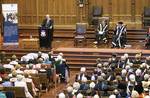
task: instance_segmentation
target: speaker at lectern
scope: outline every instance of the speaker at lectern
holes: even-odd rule
[[[53,20],[48,16],[50,15],[46,15],[46,19],[43,20],[43,22],[39,28],[39,39],[40,47],[43,48],[52,48],[51,45],[53,38]]]

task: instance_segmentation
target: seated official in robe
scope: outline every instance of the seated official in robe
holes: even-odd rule
[[[123,24],[123,22],[118,22],[118,23],[114,31],[114,33],[112,39],[112,48],[116,47],[121,48],[125,46],[126,42],[126,25]]]
[[[94,43],[99,45],[100,41],[104,41],[102,42],[107,43],[108,40],[107,40],[108,26],[105,20],[103,22],[102,20],[102,24],[101,22],[97,27],[96,32],[96,41]]]

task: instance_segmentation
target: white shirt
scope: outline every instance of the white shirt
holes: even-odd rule
[[[49,57],[47,53],[42,53],[42,56],[41,57],[45,60],[49,59]]]
[[[19,64],[18,63],[17,61],[12,61],[8,64],[15,65]]]
[[[14,69],[14,66],[10,64],[4,64],[3,67],[5,68]]]
[[[25,55],[21,57],[21,61],[23,61],[27,62],[31,59],[32,61],[34,59],[33,56],[32,56]]]
[[[28,53],[27,56],[31,56],[33,59],[37,59],[38,58],[38,54],[36,53]]]

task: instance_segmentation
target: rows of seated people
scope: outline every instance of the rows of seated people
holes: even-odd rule
[[[54,68],[53,63],[55,63],[57,69],[59,69],[58,65],[63,65],[63,61],[65,64],[65,60],[63,58],[63,54],[61,53],[60,52],[57,56],[53,57],[53,52],[45,53],[40,52],[36,53],[29,53],[23,56],[19,59],[14,55],[13,55],[11,59],[7,59],[4,54],[6,53],[2,52],[3,56],[1,56],[0,71],[0,88],[11,87],[23,87],[25,88],[25,92],[26,98],[37,98],[39,94],[40,91],[44,89],[47,90],[49,89],[49,83],[54,82]],[[32,87],[32,95],[30,91],[27,84],[30,83],[31,83]],[[6,98],[5,94],[0,92],[0,98]],[[59,70],[59,75],[61,75],[61,73]],[[12,96],[8,98],[13,98]],[[44,77],[46,77],[45,81],[44,78]],[[3,97],[1,97],[2,94]]]
[[[73,85],[68,85],[68,87],[62,92],[57,96],[60,98],[107,98],[150,98],[149,92],[150,88],[150,57],[145,57],[147,58],[142,59],[142,53],[139,53],[135,55],[135,58],[131,59],[129,58],[128,54],[124,54],[121,58],[118,58],[116,54],[113,54],[111,58],[109,58],[108,62],[101,62],[100,59],[98,63],[97,61],[97,67],[93,70],[95,71],[87,71],[85,67],[81,67],[80,72],[80,73],[76,75],[75,82],[74,81]]]

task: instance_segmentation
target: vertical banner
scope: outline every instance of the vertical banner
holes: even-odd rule
[[[3,39],[3,45],[18,45],[18,19],[17,15],[18,13],[18,9],[17,4],[2,4],[2,11],[4,19],[3,26],[3,30],[4,34]]]

